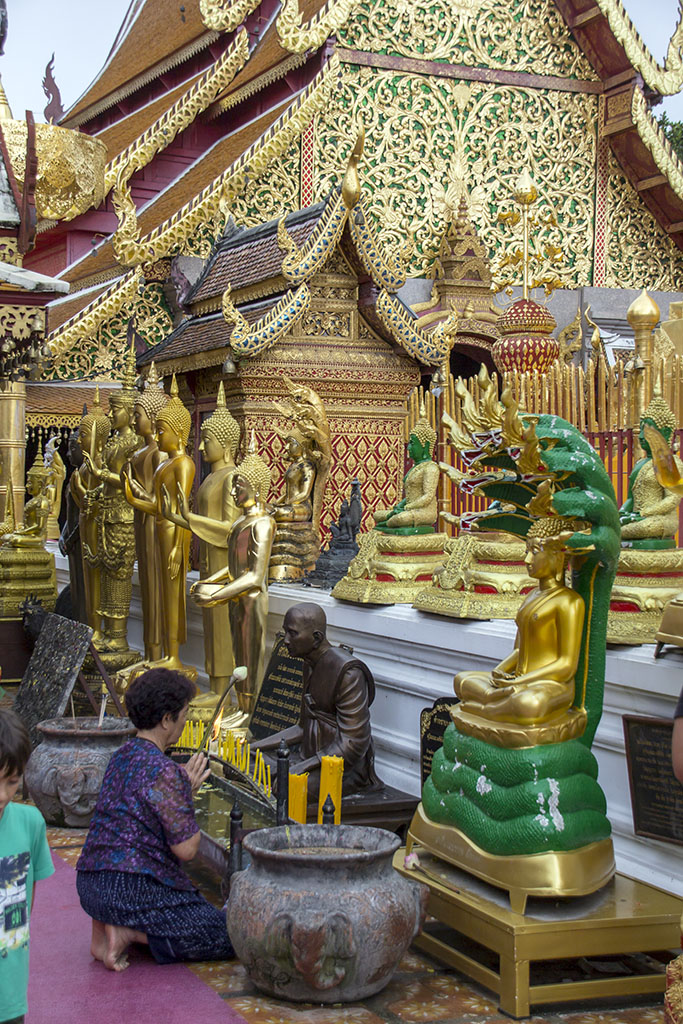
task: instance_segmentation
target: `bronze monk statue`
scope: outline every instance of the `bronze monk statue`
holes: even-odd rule
[[[303,658],[304,686],[299,724],[251,744],[254,749],[275,750],[283,739],[290,748],[299,745],[292,753],[291,770],[295,773],[309,772],[308,792],[310,801],[318,797],[322,756],[341,756],[344,760],[342,794],[346,795],[381,785],[375,773],[369,709],[375,694],[374,679],[368,667],[343,648],[331,646],[326,636],[326,618],[323,609],[313,603],[300,603],[289,608],[283,622],[285,643],[291,656]]]

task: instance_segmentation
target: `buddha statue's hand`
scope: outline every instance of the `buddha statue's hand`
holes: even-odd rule
[[[511,673],[494,668],[491,673],[492,680],[496,686],[513,681],[516,677]]]
[[[83,459],[85,466],[90,473],[92,475],[99,480],[102,476],[102,469],[95,466],[95,465],[89,452],[83,452]]]
[[[177,483],[177,494],[178,510],[179,514],[185,521],[187,523],[189,519],[190,511],[189,500],[181,484]]]
[[[168,562],[168,568],[171,579],[175,579],[178,575],[182,561],[182,549],[178,546],[174,546],[171,551]]]
[[[199,605],[203,607],[209,607],[215,605],[214,596],[215,592],[221,589],[219,585],[213,584],[208,584],[198,581],[192,585],[190,592],[192,599]]]

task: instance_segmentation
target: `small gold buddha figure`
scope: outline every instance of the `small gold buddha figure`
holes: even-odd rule
[[[63,487],[66,476],[66,468],[57,447],[60,440],[59,435],[55,435],[48,442],[45,448],[45,464],[50,468],[51,474],[51,507],[47,527],[47,540],[59,540],[60,529],[58,520],[61,508]]]
[[[643,549],[666,549],[675,547],[675,537],[678,527],[678,508],[683,488],[676,492],[676,482],[683,479],[683,464],[671,450],[671,441],[676,424],[675,416],[661,396],[656,393],[641,419],[639,441],[645,456],[636,463],[629,478],[628,496],[620,510],[622,545]]]
[[[520,727],[517,743],[483,733],[483,737],[500,745],[519,746],[553,742],[568,738],[565,717],[576,703],[575,676],[580,655],[585,609],[583,598],[565,585],[566,538],[574,532],[569,521],[555,515],[535,521],[528,532],[526,563],[529,576],[538,580],[538,587],[527,596],[516,616],[517,638],[514,650],[489,673],[467,671],[455,676],[454,689],[461,702],[452,712],[455,724],[460,731],[482,736],[482,731],[471,727],[473,721],[486,721]],[[571,735],[577,735],[576,728],[585,723],[585,716],[571,726]],[[545,727],[545,736],[532,735],[533,727]],[[554,724],[565,731],[553,733]],[[530,742],[519,742],[526,735]]]
[[[110,666],[124,667],[118,661],[128,662],[136,656],[129,649],[127,639],[127,624],[132,593],[132,576],[135,560],[134,512],[126,502],[121,481],[121,470],[129,461],[139,445],[139,439],[133,428],[134,403],[138,394],[135,385],[135,353],[132,345],[127,355],[121,388],[109,393],[110,418],[112,430],[103,450],[102,465],[98,468],[84,447],[84,460],[93,476],[101,482],[102,490],[99,502],[98,526],[99,530],[97,552],[90,551],[89,557],[96,557],[101,571],[100,607],[102,636],[95,645],[100,651],[113,655]]]
[[[100,506],[102,488],[97,472],[102,469],[103,450],[111,429],[111,422],[100,405],[99,387],[96,388],[92,410],[84,413],[79,426],[79,445],[83,458],[79,467],[72,473],[69,483],[71,494],[79,510],[79,528],[82,552],[82,563],[86,622],[93,630],[93,642],[97,647],[102,641],[100,604],[101,590],[101,568],[98,554]],[[85,453],[90,457],[86,462]]]
[[[191,596],[200,606],[207,607],[228,602],[234,657],[237,664],[246,666],[248,671],[245,679],[236,682],[236,691],[239,714],[229,722],[231,728],[242,728],[248,725],[260,690],[263,675],[268,607],[268,567],[276,525],[266,510],[264,502],[270,485],[270,468],[256,453],[252,435],[249,451],[232,480],[232,496],[241,514],[232,526],[228,541],[228,566],[191,587]]]
[[[240,439],[240,427],[226,407],[224,384],[220,382],[215,411],[202,423],[200,451],[211,470],[199,487],[196,498],[197,512],[191,512],[185,494],[178,493],[179,514],[172,514],[169,496],[164,497],[164,514],[178,525],[191,530],[199,539],[199,579],[204,580],[226,570],[228,565],[228,539],[233,525],[240,513],[233,498],[232,483],[236,472],[235,457]],[[227,685],[234,666],[228,603],[202,607],[204,628],[205,666],[212,693],[222,695]]]
[[[291,397],[287,405],[276,403],[278,410],[294,418],[294,425],[285,435],[285,458],[289,463],[284,475],[284,493],[281,501],[269,506],[269,511],[278,525],[272,554],[270,573],[271,580],[297,580],[313,569],[320,551],[320,519],[324,494],[330,470],[331,448],[329,427],[324,407],[318,395],[309,387],[295,384],[285,376],[285,381]]]
[[[376,523],[375,530],[402,535],[434,533],[438,513],[437,494],[440,473],[438,465],[432,460],[438,435],[426,417],[424,401],[420,408],[420,417],[411,431],[407,448],[408,454],[413,462],[404,479],[404,498],[391,510],[376,510],[373,514]]]
[[[149,492],[133,479],[129,465],[124,467],[121,476],[126,500],[132,508],[154,517],[157,556],[162,595],[162,622],[161,626],[163,657],[154,665],[181,671],[192,678],[196,678],[196,669],[183,665],[179,657],[179,648],[186,638],[186,579],[189,563],[190,532],[165,516],[163,511],[164,489],[169,493],[170,513],[178,513],[178,488],[188,497],[192,487],[195,471],[194,463],[185,450],[191,427],[191,415],[179,398],[177,385],[174,374],[171,386],[169,402],[157,413],[156,422],[158,447],[167,457],[156,467]]]
[[[135,508],[134,513],[135,545],[141,596],[143,623],[144,657],[149,661],[159,661],[162,656],[162,620],[160,575],[158,571],[155,517]],[[135,432],[142,441],[144,446],[134,453],[130,461],[133,479],[148,493],[152,490],[154,472],[167,455],[158,449],[156,438],[156,421],[158,413],[166,406],[169,397],[164,391],[152,361],[143,391],[135,399],[133,418]]]
[[[41,548],[47,539],[47,525],[52,505],[53,495],[51,491],[52,481],[52,472],[42,453],[38,450],[33,464],[27,473],[26,490],[31,497],[24,506],[23,524],[0,538],[0,543],[16,548]]]

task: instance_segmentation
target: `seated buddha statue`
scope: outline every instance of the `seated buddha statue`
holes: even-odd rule
[[[376,510],[373,514],[376,524],[375,529],[385,533],[407,535],[411,534],[434,533],[438,513],[437,494],[439,479],[439,467],[433,460],[437,434],[427,419],[423,403],[420,409],[420,417],[411,431],[407,448],[408,455],[413,462],[404,479],[404,497],[390,510]]]
[[[454,716],[464,715],[525,727],[541,726],[561,718],[575,703],[575,675],[580,655],[585,609],[583,597],[565,585],[566,548],[565,543],[567,521],[556,515],[537,520],[528,532],[526,563],[529,576],[538,580],[538,587],[527,596],[516,616],[517,634],[515,649],[489,673],[474,671],[459,673],[454,679],[454,689],[461,702],[454,711]],[[459,731],[471,731],[461,727],[454,717]]]
[[[683,477],[683,466],[671,449],[671,440],[676,424],[675,416],[661,396],[656,393],[640,420],[639,442],[646,456],[635,463],[629,479],[627,498],[620,510],[622,545],[625,541],[627,546],[646,549],[675,548],[675,535],[678,528],[678,507],[683,489],[676,490],[676,485]]]
[[[1,538],[1,542],[12,547],[34,547],[41,548],[47,539],[47,522],[52,508],[53,496],[51,491],[52,481],[52,471],[39,450],[33,464],[28,471],[26,481],[26,490],[31,497],[24,507],[23,524]]]

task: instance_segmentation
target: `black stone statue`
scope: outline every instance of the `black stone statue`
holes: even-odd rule
[[[304,584],[322,589],[332,589],[338,581],[345,576],[349,564],[359,550],[356,540],[362,517],[362,508],[359,480],[353,480],[351,487],[351,494],[349,500],[343,499],[337,523],[330,524],[332,539],[319,556],[314,569],[304,580]]]

